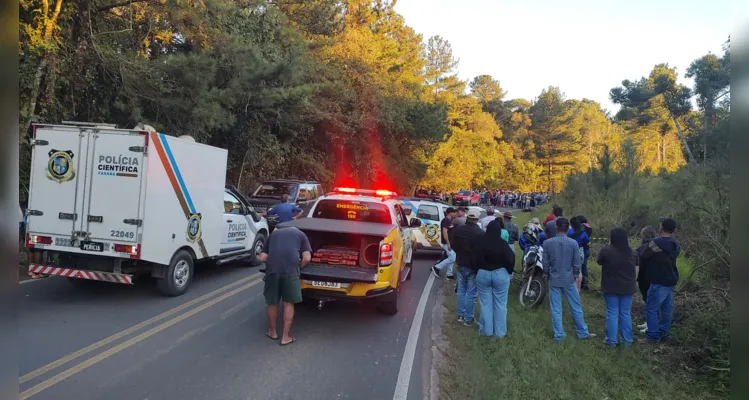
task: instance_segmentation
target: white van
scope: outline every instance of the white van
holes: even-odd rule
[[[26,234],[26,247],[48,252],[45,265],[29,265],[30,272],[71,278],[132,284],[134,275],[148,274],[159,279],[159,288],[167,295],[176,296],[184,293],[193,279],[195,262],[209,260],[219,263],[249,258],[253,261],[268,236],[267,222],[256,213],[240,193],[225,184],[227,150],[197,143],[192,138],[168,136],[150,129],[118,129],[112,125],[81,123],[67,123],[63,125],[34,125]]]

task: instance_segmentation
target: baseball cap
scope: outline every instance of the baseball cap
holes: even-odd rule
[[[534,217],[530,220],[530,223],[538,225],[540,225],[540,222],[538,218]]]
[[[466,215],[467,215],[467,217],[472,219],[476,219],[480,218],[480,214],[478,210],[469,210]]]

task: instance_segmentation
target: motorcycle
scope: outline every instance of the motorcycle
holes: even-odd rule
[[[547,288],[548,277],[542,262],[544,256],[543,249],[538,243],[537,236],[524,232],[528,241],[533,244],[528,249],[522,260],[522,282],[519,297],[520,304],[528,308],[532,308],[541,304],[546,294]]]

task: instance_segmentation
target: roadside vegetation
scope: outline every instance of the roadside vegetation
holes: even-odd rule
[[[442,332],[448,341],[439,371],[439,390],[441,399],[495,399],[500,398],[557,399],[685,399],[690,398],[709,399],[726,398],[728,394],[727,381],[722,382],[704,375],[698,375],[694,367],[683,363],[678,355],[681,344],[660,345],[655,347],[636,345],[629,348],[606,348],[603,342],[605,319],[605,305],[599,292],[600,267],[595,262],[595,252],[589,265],[591,277],[591,290],[582,293],[581,299],[586,321],[591,331],[599,334],[598,338],[588,341],[576,341],[568,307],[564,305],[564,325],[569,337],[561,344],[554,344],[548,300],[536,310],[524,310],[517,300],[520,281],[519,273],[515,274],[508,300],[508,336],[503,339],[479,337],[477,328],[458,324],[456,318],[456,301],[452,283],[444,283],[442,289],[442,301],[445,311]],[[674,336],[681,338],[691,334],[691,327],[685,325],[687,310],[684,303],[676,302],[675,307]],[[522,228],[533,215],[541,219],[550,212],[547,206],[533,213],[516,213],[515,222]],[[643,323],[643,304],[638,294],[633,305],[633,324]],[[681,268],[688,269],[688,263],[680,261]],[[520,265],[521,252],[517,252],[517,265]],[[601,245],[595,245],[594,251]]]

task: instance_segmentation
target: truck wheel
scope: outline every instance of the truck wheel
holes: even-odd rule
[[[258,233],[253,244],[251,262],[251,266],[260,266],[261,262],[257,258],[260,252],[262,252],[263,248],[265,244],[265,235],[262,233]]]
[[[387,295],[382,296],[378,301],[377,307],[379,312],[388,315],[393,315],[397,314],[398,310],[398,301],[400,285],[398,285],[395,290],[391,293]]]
[[[194,270],[193,260],[189,253],[184,250],[179,250],[173,257],[171,262],[166,271],[165,277],[158,279],[158,286],[161,292],[169,296],[179,296],[185,293],[191,281]]]

